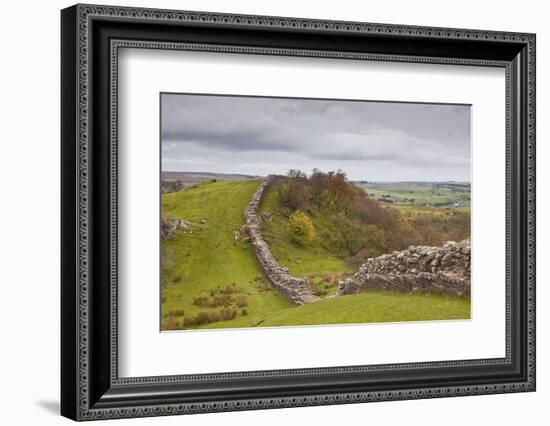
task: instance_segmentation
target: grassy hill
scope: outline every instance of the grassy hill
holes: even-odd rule
[[[225,328],[290,325],[409,321],[469,318],[469,301],[440,295],[414,295],[377,292],[324,299],[319,302],[299,307],[292,307],[263,277],[250,244],[243,233],[244,218],[243,211],[259,184],[258,180],[226,180],[203,182],[176,192],[162,194],[162,215],[166,218],[184,220],[187,225],[176,232],[174,238],[162,241],[162,329]],[[298,245],[292,240],[287,217],[281,209],[277,191],[270,190],[260,209],[265,226],[264,237],[269,243],[275,257],[296,276],[308,276],[321,297],[334,293],[338,279],[353,272],[340,248],[331,245],[335,231],[329,212],[319,212],[312,218],[316,231],[316,238],[305,246]]]
[[[258,180],[258,176],[254,176],[239,174],[209,173],[210,172],[187,172],[161,171],[161,188],[163,193],[174,192],[201,183],[220,180],[225,181]]]
[[[267,317],[260,325],[265,326],[302,325],[391,322],[464,319],[470,319],[470,299],[463,299],[441,294],[404,294],[385,292],[370,292],[368,293],[358,294],[325,299],[315,303],[281,311]]]
[[[334,228],[331,222],[329,212],[321,211],[311,218],[317,236],[310,242],[305,245],[299,245],[292,241],[292,230],[280,202],[276,188],[270,188],[267,193],[260,207],[260,213],[262,214],[264,227],[263,234],[265,240],[269,245],[273,254],[280,264],[288,268],[291,273],[296,276],[306,276],[317,288],[319,296],[335,292],[338,279],[342,279],[352,274],[353,270],[343,259],[347,256],[336,248],[330,246],[330,241],[334,239]]]
[[[267,312],[271,312],[290,307],[289,303],[280,295],[269,287],[263,279],[250,244],[236,239],[233,233],[243,225],[243,210],[260,182],[252,180],[248,181],[222,181],[205,183],[174,193],[162,194],[162,215],[191,221],[191,232],[179,231],[174,239],[163,241],[162,250],[162,316],[166,328],[180,328],[185,317],[193,317],[202,312],[221,310],[225,306],[208,307],[197,305],[197,297],[223,297],[224,292],[229,292],[228,288],[234,288],[233,297],[242,299],[242,307],[232,306],[238,312],[230,324],[218,324],[233,327],[252,324]],[[249,315],[242,315],[243,308]]]

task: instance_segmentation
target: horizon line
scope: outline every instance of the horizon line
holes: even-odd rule
[[[365,179],[364,178],[358,179],[350,179],[346,174],[346,178],[351,182],[359,182],[382,183],[407,183],[426,182],[449,183],[453,182],[458,183],[467,183],[471,185],[471,180],[467,180],[445,179],[441,180],[425,179],[404,180],[400,179],[393,180],[389,180]],[[264,178],[271,174],[265,175],[259,175],[240,172],[223,172],[201,171],[193,171],[165,170],[161,170],[161,173],[173,173],[196,174],[205,174],[228,175],[235,175],[251,177],[259,177]],[[286,176],[286,174],[272,174],[279,176]],[[320,171],[324,173],[329,173],[327,172]]]

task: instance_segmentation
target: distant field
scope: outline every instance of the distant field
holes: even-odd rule
[[[409,206],[413,208],[419,207],[427,207],[460,209],[460,211],[467,212],[470,207],[470,184],[453,182],[449,183],[445,182],[399,182],[385,183],[363,182],[354,182],[354,184],[367,192],[371,197],[386,205],[401,207],[402,206]]]
[[[442,219],[450,216],[457,212],[466,213],[470,212],[470,205],[459,207],[450,208],[448,207],[437,207],[420,205],[408,203],[403,203],[401,204],[397,203],[395,204],[390,204],[386,205],[386,208],[397,209],[401,213],[408,218],[416,218],[424,216],[429,216]]]
[[[229,174],[200,172],[181,172],[163,171],[161,174],[161,189],[162,193],[167,193],[176,192],[183,189],[191,187],[195,185],[207,182],[226,181],[244,181],[258,179],[258,177],[254,176],[239,174]]]
[[[258,177],[249,175],[237,174],[227,174],[203,172],[183,172],[163,171],[161,174],[161,182],[174,182],[178,181],[182,183],[182,187],[187,187],[197,183],[207,182],[213,180],[223,180],[236,181],[256,179]]]

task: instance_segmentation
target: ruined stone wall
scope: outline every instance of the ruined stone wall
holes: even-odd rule
[[[311,285],[308,279],[295,277],[290,274],[287,268],[283,267],[276,261],[271,252],[267,243],[263,240],[262,233],[262,223],[258,211],[265,190],[269,185],[274,176],[269,176],[259,185],[247,207],[244,211],[245,225],[253,245],[256,257],[266,277],[277,290],[294,305],[300,305],[313,302],[320,299],[313,293]]]
[[[364,292],[371,290],[383,290],[403,292],[440,292],[462,297],[469,297],[471,284],[470,273],[470,239],[458,243],[450,241],[440,247],[420,246],[411,246],[407,249],[369,259],[358,271],[353,277],[340,283],[336,294],[343,295]]]

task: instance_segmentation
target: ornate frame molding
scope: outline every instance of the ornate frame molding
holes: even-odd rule
[[[74,287],[76,303],[75,311],[64,316],[63,321],[74,317],[77,335],[68,345],[77,351],[74,367],[75,382],[69,388],[77,394],[76,407],[68,406],[73,401],[65,396],[64,415],[81,420],[269,408],[439,397],[526,391],[535,390],[535,41],[534,34],[347,22],[133,8],[78,5],[66,11],[67,21],[75,27],[66,31],[76,37],[74,57],[76,100],[76,137],[63,143],[75,145],[76,163],[74,188],[76,197],[73,208],[76,216],[76,246],[72,257],[64,262],[76,261],[76,278],[65,283],[63,288]],[[97,19],[159,24],[219,25],[224,27],[288,30],[303,32],[373,35],[455,41],[504,42],[526,48],[526,89],[525,122],[527,135],[525,164],[527,175],[525,190],[527,235],[526,256],[527,280],[525,289],[526,305],[526,371],[525,380],[491,384],[444,386],[377,391],[328,393],[303,396],[282,396],[220,400],[208,402],[184,402],[120,406],[100,405],[90,389],[91,374],[95,373],[90,364],[92,334],[90,310],[91,243],[92,185],[90,116],[92,112],[92,86],[91,76],[92,22]],[[109,370],[110,386],[115,388],[127,385],[154,385],[215,380],[307,375],[430,368],[465,367],[510,364],[512,353],[512,266],[510,260],[512,256],[512,168],[513,154],[511,145],[514,132],[512,125],[512,99],[516,89],[512,78],[514,63],[508,60],[490,60],[454,57],[419,56],[287,48],[263,47],[123,39],[111,39],[110,44],[110,154],[111,161],[110,176],[110,334],[111,356]],[[506,179],[507,206],[506,315],[506,358],[500,359],[466,360],[462,361],[288,370],[182,376],[168,376],[137,378],[119,378],[117,364],[117,191],[117,128],[118,52],[120,48],[152,48],[250,54],[317,57],[340,59],[432,63],[502,67],[506,69],[507,150]]]

